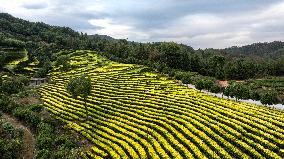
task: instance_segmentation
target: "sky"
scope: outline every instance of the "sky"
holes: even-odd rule
[[[117,38],[140,42],[172,41],[189,45],[196,49],[201,48],[223,48],[233,46],[240,46],[259,42],[284,41],[284,0],[73,0],[0,0],[0,12],[4,12],[23,19],[35,22],[40,21],[51,25],[66,26],[83,33],[108,35]]]

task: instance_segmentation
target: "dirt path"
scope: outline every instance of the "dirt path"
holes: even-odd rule
[[[23,138],[23,148],[21,158],[24,159],[34,159],[36,154],[35,147],[36,141],[34,136],[31,132],[30,129],[25,126],[19,121],[15,118],[7,114],[3,114],[2,118],[6,120],[4,121],[10,122],[14,127],[23,129],[24,133]]]

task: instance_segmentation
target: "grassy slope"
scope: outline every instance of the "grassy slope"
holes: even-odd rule
[[[88,157],[106,158],[108,156],[115,158],[209,158],[279,158],[283,155],[284,143],[284,112],[250,104],[240,103],[212,97],[189,88],[181,86],[161,75],[145,71],[145,66],[116,63],[103,58],[92,52],[83,51],[74,53],[71,59],[71,64],[77,68],[67,72],[61,72],[55,67],[51,73],[51,83],[40,88],[40,93],[46,107],[58,118],[64,121],[71,128],[88,138],[93,144],[93,148],[86,153]],[[93,87],[92,94],[87,101],[91,118],[89,121],[84,121],[85,117],[84,103],[82,99],[74,99],[65,91],[65,86],[69,79],[84,74],[91,76]]]

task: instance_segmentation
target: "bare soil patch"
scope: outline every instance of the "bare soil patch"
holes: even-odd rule
[[[25,105],[37,104],[41,104],[41,101],[36,97],[26,97],[24,98],[18,99],[17,102],[18,104]]]
[[[224,87],[228,87],[229,85],[228,81],[224,80],[219,80],[217,81],[220,86]]]

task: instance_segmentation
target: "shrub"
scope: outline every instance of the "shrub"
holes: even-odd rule
[[[7,96],[3,95],[4,96],[0,96],[0,109],[4,112],[8,113],[12,112],[12,110],[20,106],[14,101]]]
[[[1,89],[2,93],[8,94],[8,95],[17,93],[21,91],[22,90],[23,90],[24,83],[20,80],[13,79],[9,79],[9,80],[4,81],[1,86]]]
[[[46,76],[48,73],[51,68],[52,70],[52,63],[48,60],[41,66],[43,67],[39,68],[35,75],[35,77],[46,77]]]
[[[41,133],[46,134],[50,134],[54,132],[54,127],[51,125],[50,124],[41,122],[37,127],[38,131]]]
[[[277,104],[278,102],[278,100],[276,92],[267,92],[263,94],[262,93],[261,99],[262,100],[260,100],[262,104],[269,104],[267,105]]]
[[[12,135],[15,131],[15,129],[11,123],[6,122],[2,124],[2,127],[6,134]]]
[[[48,74],[48,70],[44,68],[39,68],[35,75],[35,77],[39,78],[40,77],[44,77]]]
[[[49,148],[53,147],[53,140],[55,139],[51,138],[48,134],[42,134],[37,137],[37,141],[36,145],[38,149],[51,149]]]
[[[69,62],[69,56],[67,55],[62,55],[58,57],[55,63],[55,66],[62,66],[61,70],[62,69],[64,71],[66,71],[70,69],[71,67],[70,63]]]
[[[76,147],[76,143],[73,142],[75,141],[70,140],[66,135],[62,135],[58,137],[57,137],[54,142],[55,142],[55,144],[68,149],[71,149]]]
[[[181,80],[183,78],[184,74],[182,71],[176,71],[174,75],[177,80]]]
[[[27,119],[30,124],[34,127],[35,127],[40,123],[41,119],[36,113],[32,112],[28,115]]]
[[[261,98],[260,94],[256,91],[252,90],[251,92],[250,90],[250,98],[256,100],[260,100]]]
[[[175,76],[175,72],[172,68],[168,73],[168,74],[170,77],[174,77]]]
[[[191,78],[191,75],[187,74],[186,74],[182,77],[181,81],[182,79],[182,83],[187,84],[189,84],[193,82]]]
[[[214,84],[214,81],[209,79],[205,79],[204,81],[203,79],[203,83],[204,89],[208,90],[212,90],[211,89]]]
[[[222,87],[215,83],[214,83],[210,89],[210,92],[217,93],[221,92],[222,91]]]
[[[52,153],[51,152],[50,150],[46,149],[42,149],[40,150],[39,150],[37,155],[37,159],[49,159],[52,157],[50,157]]]
[[[37,105],[32,105],[30,106],[30,110],[34,112],[40,112],[43,108],[43,106],[39,104],[35,104]]]
[[[223,93],[227,96],[234,97],[237,99],[235,100],[242,99],[249,99],[251,96],[250,91],[250,87],[246,86],[242,84],[237,83],[233,83],[231,84],[227,87],[226,88]]]
[[[19,107],[13,110],[13,116],[14,116],[19,119],[21,120],[25,120],[25,117],[27,113],[27,110],[23,107]]]
[[[204,84],[203,80],[198,80],[195,84],[196,89],[201,90],[205,88],[204,85]]]
[[[21,152],[23,144],[23,130],[21,129],[16,129],[12,124],[8,122],[4,122],[3,120],[0,120],[0,158],[3,159],[10,159],[19,158],[19,156]]]
[[[8,96],[1,94],[0,97],[0,109],[5,112],[7,111],[7,106],[10,104],[11,100]]]
[[[36,113],[31,110],[35,108],[33,107],[18,107],[13,110],[13,115],[21,120],[25,121],[32,126],[35,127],[39,124],[41,120],[40,116],[36,114]]]

